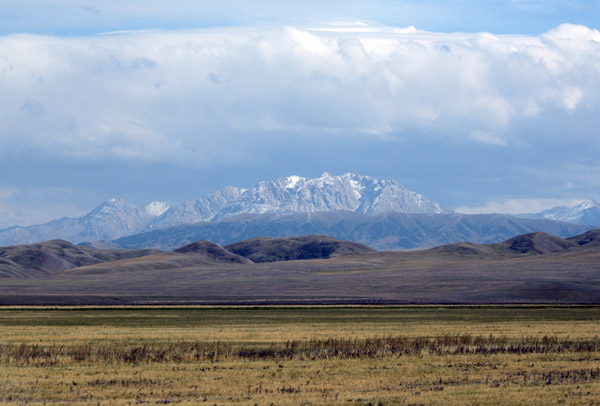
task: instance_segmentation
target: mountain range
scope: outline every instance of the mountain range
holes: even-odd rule
[[[543,219],[528,219],[498,214],[467,215],[457,213],[431,214],[391,213],[371,215],[346,211],[301,213],[287,215],[273,214],[245,214],[221,220],[182,225],[126,236],[111,242],[110,247],[132,249],[149,248],[169,250],[200,239],[205,239],[224,245],[258,236],[277,237],[311,234],[323,234],[364,244],[378,250],[419,249],[429,248],[437,245],[463,241],[470,241],[478,243],[495,243],[503,241],[515,235],[540,231],[562,237],[569,237],[590,230],[588,226]],[[92,244],[100,249],[104,246]]]
[[[0,245],[25,244],[59,238],[75,243],[100,240],[111,240],[136,233],[203,221],[213,221],[230,218],[242,214],[283,214],[338,211],[342,210],[368,214],[379,214],[389,212],[414,213],[449,213],[447,209],[419,194],[409,190],[394,180],[384,180],[348,173],[337,177],[324,172],[319,178],[307,179],[296,175],[258,183],[254,188],[248,189],[225,187],[193,201],[187,201],[172,207],[162,202],[154,202],[144,207],[139,207],[120,199],[110,199],[88,213],[78,218],[61,218],[42,225],[23,227],[17,226],[0,230]]]
[[[28,244],[55,239],[61,239],[76,243],[85,241],[110,240],[141,231],[145,225],[153,219],[163,214],[169,207],[166,203],[158,202],[153,202],[144,207],[140,207],[120,199],[113,198],[103,203],[88,213],[78,218],[65,217],[40,225],[22,227],[16,226],[0,230],[0,245]]]
[[[586,201],[572,208],[558,207],[539,213],[510,216],[492,214],[468,216],[457,214],[392,180],[386,180],[348,173],[336,176],[325,173],[314,179],[292,176],[261,182],[251,189],[225,187],[194,200],[171,206],[163,202],[153,202],[143,207],[116,198],[110,199],[83,216],[76,218],[65,217],[40,225],[22,227],[16,226],[0,230],[0,245],[30,244],[53,239],[61,239],[74,243],[85,243],[101,248],[111,247],[171,249],[199,239],[209,239],[221,243],[230,243],[240,239],[261,236],[276,237],[314,233],[330,235],[363,243],[379,249],[403,249],[426,248],[441,244],[466,240],[482,243],[498,242],[518,233],[542,231],[565,237],[579,233],[600,223],[600,205],[594,201]],[[560,221],[581,225],[565,224]]]
[[[380,214],[390,212],[413,213],[447,213],[449,210],[419,194],[409,190],[394,180],[384,180],[348,173],[336,177],[324,172],[320,177],[311,179],[297,176],[291,176],[258,183],[255,188],[247,189],[227,187],[211,193],[194,201],[187,201],[166,211],[148,223],[142,231],[147,231],[184,224],[225,219],[242,214],[286,214],[320,212],[345,211],[368,214]]]
[[[592,225],[600,225],[600,203],[594,200],[587,199],[571,207],[563,206],[557,206],[539,213],[527,214],[519,214],[518,217],[526,218],[547,219],[579,224]]]

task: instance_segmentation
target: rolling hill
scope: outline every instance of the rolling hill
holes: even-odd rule
[[[327,236],[317,235],[310,235],[308,236],[286,237],[275,238],[261,237],[243,241],[225,246],[224,248],[234,253],[247,258],[256,263],[314,259],[323,259],[336,257],[342,255],[369,253],[376,251],[362,244],[332,238]]]
[[[0,278],[43,278],[75,267],[130,258],[134,258],[160,252],[156,250],[99,250],[91,247],[77,246],[62,240],[53,240],[42,243],[14,246],[0,247]]]
[[[35,278],[5,278],[0,286],[0,304],[291,304],[362,303],[397,304],[416,303],[600,303],[600,229],[591,231],[566,239],[539,232],[517,236],[499,243],[481,244],[467,242],[448,244],[425,250],[404,252],[375,252],[347,241],[338,241],[322,236],[309,236],[292,239],[284,238],[249,240],[225,248],[202,240],[175,251],[82,266]]]

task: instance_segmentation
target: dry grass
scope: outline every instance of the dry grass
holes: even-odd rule
[[[441,308],[223,309],[17,310],[0,310],[0,404],[84,404],[117,405],[140,404],[235,404],[262,405],[337,404],[354,405],[437,404],[442,405],[485,404],[598,404],[600,395],[600,308]]]

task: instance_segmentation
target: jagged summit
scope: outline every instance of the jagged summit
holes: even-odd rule
[[[167,204],[168,203],[156,201],[148,204],[144,207],[145,213],[152,217],[157,217],[161,215],[171,207]]]
[[[228,186],[212,192],[194,201],[187,201],[172,207],[165,203],[156,201],[142,207],[118,198],[111,198],[81,217],[57,219],[43,225],[24,227],[16,227],[0,230],[0,245],[22,244],[60,238],[76,243],[101,240],[111,240],[136,233],[203,221],[222,220],[242,214],[286,214],[345,211],[368,214],[399,213],[449,213],[442,206],[415,192],[409,190],[394,180],[385,180],[349,173],[337,176],[325,172],[317,178],[307,178],[295,175],[260,182],[251,189]]]
[[[159,229],[179,224],[223,219],[242,214],[261,214],[268,213],[285,214],[343,210],[368,214],[378,214],[390,212],[413,213],[449,213],[447,209],[419,194],[409,190],[394,180],[385,180],[348,173],[336,177],[326,172],[316,178],[306,178],[296,175],[260,182],[253,188],[245,189],[230,187],[220,189],[194,201],[187,201],[170,209],[149,223],[145,230]]]

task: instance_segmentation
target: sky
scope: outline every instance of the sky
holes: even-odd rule
[[[175,204],[194,199],[224,186],[253,187],[258,181],[293,175],[309,177],[350,172],[393,180],[443,205],[464,212],[535,212],[560,204],[571,205],[585,198],[600,199],[600,2],[580,0],[321,1],[140,1],[3,0],[0,14],[0,227],[37,224],[63,216],[78,217],[112,196],[142,205],[156,200]]]

